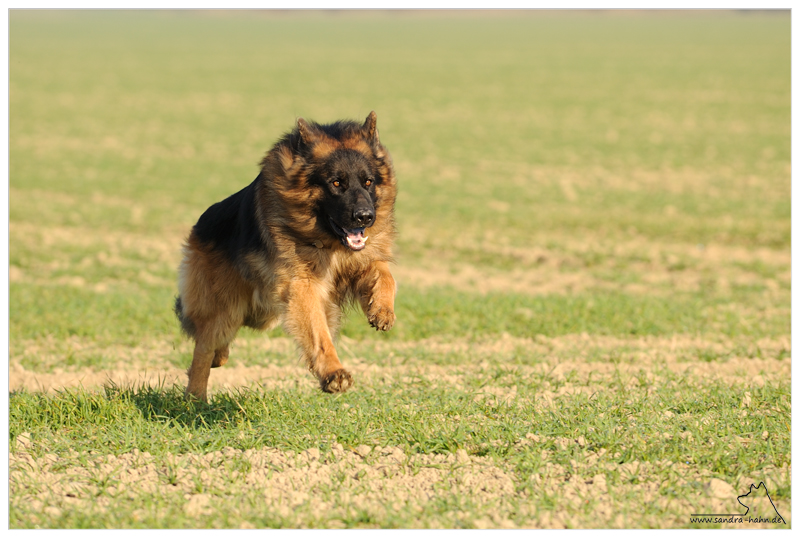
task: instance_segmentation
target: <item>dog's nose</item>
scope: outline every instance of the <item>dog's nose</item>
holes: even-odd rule
[[[373,209],[369,208],[357,208],[354,212],[353,217],[356,223],[361,227],[368,227],[372,225],[375,218],[375,214]]]

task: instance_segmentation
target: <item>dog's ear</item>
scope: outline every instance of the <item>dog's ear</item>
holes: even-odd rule
[[[365,122],[362,128],[365,137],[370,143],[375,144],[380,144],[378,132],[376,124],[377,120],[377,116],[375,111],[371,111],[367,117]]]
[[[301,117],[297,119],[297,128],[303,143],[308,146],[312,146],[316,142],[317,136],[313,129],[304,118]]]

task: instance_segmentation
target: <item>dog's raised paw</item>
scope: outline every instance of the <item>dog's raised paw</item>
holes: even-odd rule
[[[321,387],[324,392],[331,393],[342,393],[349,389],[353,384],[352,375],[344,369],[340,369],[324,377],[321,381]]]
[[[380,331],[388,331],[393,327],[396,317],[393,310],[389,308],[379,308],[369,313],[368,320],[371,326]]]

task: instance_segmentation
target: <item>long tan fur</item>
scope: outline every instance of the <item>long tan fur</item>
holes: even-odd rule
[[[334,344],[343,305],[351,300],[360,304],[371,325],[380,330],[389,330],[395,322],[394,305],[396,286],[388,266],[395,229],[393,210],[396,193],[396,181],[390,156],[379,140],[376,125],[376,114],[372,112],[361,127],[348,130],[341,137],[333,137],[300,118],[294,131],[273,147],[262,160],[260,180],[255,183],[255,215],[263,248],[233,257],[202,243],[193,229],[184,247],[184,257],[179,270],[179,297],[176,309],[186,331],[196,342],[188,377],[187,396],[206,401],[210,369],[227,363],[229,346],[242,325],[264,330],[282,322],[285,330],[295,338],[305,363],[326,392],[343,392],[353,385],[352,377],[339,360]],[[381,180],[376,188],[375,223],[368,229],[369,241],[363,250],[356,252],[350,250],[328,231],[311,210],[324,194],[321,188],[308,182],[309,175],[338,149],[356,150],[377,164]]]

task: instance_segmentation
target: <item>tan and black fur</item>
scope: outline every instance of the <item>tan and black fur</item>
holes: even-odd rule
[[[241,325],[263,330],[282,322],[285,330],[295,338],[304,360],[325,392],[343,392],[352,386],[352,378],[340,361],[333,344],[339,325],[342,307],[351,300],[360,304],[370,324],[378,330],[389,330],[395,322],[394,305],[396,286],[388,267],[395,230],[394,213],[396,181],[390,156],[379,140],[375,113],[371,111],[364,124],[347,121],[321,125],[298,119],[295,129],[283,137],[262,159],[260,175],[246,188],[207,209],[192,230],[184,246],[175,310],[185,333],[196,341],[185,395],[206,401],[210,369],[227,363],[230,344]]]

